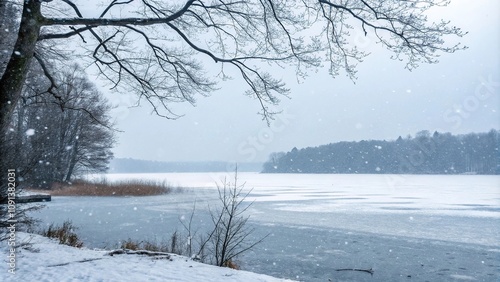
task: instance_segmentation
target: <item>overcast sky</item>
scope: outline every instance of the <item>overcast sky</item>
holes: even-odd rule
[[[374,53],[358,66],[358,79],[354,82],[342,75],[334,79],[329,76],[326,69],[312,75],[301,84],[297,83],[292,71],[283,71],[288,86],[291,90],[291,99],[283,98],[278,109],[284,111],[269,128],[257,113],[260,109],[258,102],[242,94],[246,87],[238,80],[220,83],[220,89],[207,98],[199,97],[196,106],[176,105],[173,110],[185,116],[176,120],[168,120],[152,115],[149,108],[127,108],[132,101],[128,96],[111,96],[114,104],[119,106],[113,113],[118,128],[124,132],[118,134],[118,143],[114,151],[116,157],[127,157],[147,160],[170,161],[205,161],[258,162],[267,160],[270,153],[343,141],[377,139],[393,140],[400,136],[412,135],[421,130],[458,133],[481,132],[500,128],[499,105],[500,77],[499,73],[500,27],[500,0],[455,0],[450,6],[441,11],[443,18],[452,20],[453,24],[470,32],[462,41],[470,49],[453,54],[444,54],[438,64],[424,65],[411,72],[405,70],[402,62],[391,61],[387,52],[383,51],[373,42],[362,37],[355,38],[360,48]]]

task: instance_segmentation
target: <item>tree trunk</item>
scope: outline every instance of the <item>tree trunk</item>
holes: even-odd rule
[[[6,67],[5,71],[0,80],[0,149],[0,180],[0,198],[6,197],[7,178],[5,176],[8,169],[14,169],[8,161],[7,155],[11,154],[6,143],[7,139],[8,128],[16,105],[20,98],[25,77],[29,68],[30,63],[34,55],[36,45],[38,38],[43,17],[40,10],[41,6],[39,1],[27,0],[24,2],[21,22],[17,39],[14,46],[14,50]],[[6,1],[1,1],[2,6]]]
[[[14,50],[8,63],[5,72],[0,80],[0,113],[2,130],[5,130],[9,123],[13,111],[20,97],[25,77],[29,68],[30,63],[33,57],[40,30],[42,17],[40,10],[40,3],[37,1],[26,1],[24,5],[23,12],[17,39],[14,46]]]
[[[75,141],[71,151],[70,163],[69,164],[67,173],[64,180],[65,182],[69,182],[73,173],[77,162],[78,146],[78,139],[75,139]]]
[[[0,77],[2,76],[9,60],[15,43],[17,38],[18,28],[19,28],[17,19],[21,17],[21,9],[17,9],[14,3],[10,1],[4,0],[0,0]]]
[[[24,103],[21,103],[18,108],[17,117],[17,129],[14,146],[14,154],[15,160],[11,160],[16,162],[15,163],[17,168],[18,168],[18,172],[21,173],[24,168],[22,169],[18,166],[25,165],[26,165],[25,159],[22,150],[25,137],[25,131],[24,122],[26,110]]]

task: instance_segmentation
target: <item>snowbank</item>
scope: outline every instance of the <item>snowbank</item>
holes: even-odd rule
[[[184,281],[188,282],[197,281],[211,282],[228,281],[261,281],[265,282],[284,281],[291,281],[244,271],[222,268],[196,262],[185,257],[172,254],[161,256],[152,256],[133,254],[117,254],[110,256],[108,251],[99,250],[79,249],[59,244],[51,239],[37,235],[18,232],[16,238],[16,259],[15,274],[9,273],[9,250],[6,242],[2,242],[2,254],[3,269],[1,277],[6,277],[8,281],[119,281]],[[19,246],[27,242],[31,245]]]

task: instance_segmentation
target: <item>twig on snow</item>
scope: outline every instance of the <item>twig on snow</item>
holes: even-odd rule
[[[372,276],[374,273],[374,272],[372,268],[368,269],[363,269],[351,268],[348,268],[344,269],[336,269],[336,271],[354,271],[370,273]]]

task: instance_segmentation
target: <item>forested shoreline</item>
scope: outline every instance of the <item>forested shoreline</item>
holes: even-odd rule
[[[499,162],[500,156],[499,146],[500,140],[499,131],[493,129],[486,133],[471,133],[463,135],[454,135],[446,133],[423,131],[418,132],[415,137],[409,136],[405,138],[400,137],[393,141],[375,140],[352,142],[343,142],[333,143],[316,147],[310,147],[301,149],[293,148],[290,152],[282,153],[273,153],[263,167],[263,173],[328,173],[401,174],[500,174]]]

